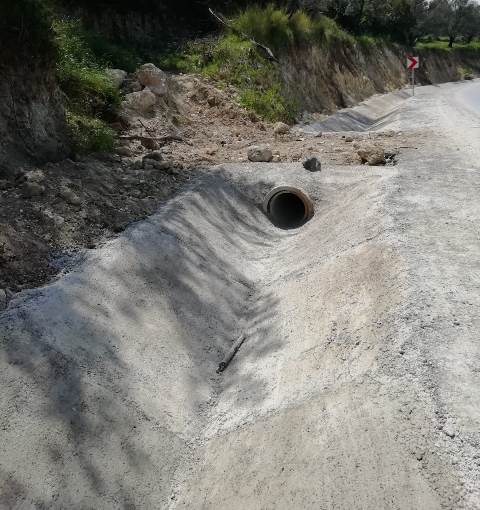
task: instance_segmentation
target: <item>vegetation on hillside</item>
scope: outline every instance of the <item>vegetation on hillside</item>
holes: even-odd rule
[[[53,21],[53,27],[58,50],[57,69],[57,76],[61,88],[66,95],[66,118],[72,137],[73,144],[77,150],[91,150],[98,151],[113,149],[114,133],[105,122],[112,119],[120,101],[119,92],[108,77],[105,71],[107,63],[97,60],[85,40],[82,28],[78,21],[59,19]]]
[[[143,61],[149,60],[169,70],[200,73],[214,80],[221,86],[234,85],[237,90],[239,103],[268,120],[293,121],[297,107],[284,95],[280,68],[260,51],[253,41],[266,45],[280,58],[294,47],[310,46],[330,47],[337,44],[373,47],[383,40],[430,48],[450,50],[454,47],[480,49],[480,6],[471,0],[258,0],[254,1],[212,0],[140,0],[133,5],[125,0],[17,0],[13,2],[0,2],[0,41],[2,45],[0,60],[47,62],[56,68],[59,85],[66,96],[66,117],[74,146],[79,150],[107,150],[113,148],[114,134],[106,122],[113,119],[120,100],[119,93],[108,78],[105,69],[110,66],[132,71]],[[208,12],[211,6],[227,16],[230,29],[215,35],[176,45],[174,50],[160,51],[158,47],[140,48],[129,42],[116,40],[90,30],[79,20],[67,19],[64,14],[74,7],[89,11],[110,9],[119,12],[137,11],[164,19],[165,23],[174,18],[187,27],[195,27],[211,33],[219,29]]]

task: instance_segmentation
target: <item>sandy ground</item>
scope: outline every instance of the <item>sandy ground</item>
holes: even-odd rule
[[[478,118],[463,93],[480,89],[479,82],[418,89],[417,97],[396,103],[379,124],[423,142],[401,151],[396,167],[326,166],[321,174],[307,174],[299,164],[232,164],[201,177],[149,218],[89,254],[81,265],[45,288],[21,293],[0,316],[0,508],[100,508],[365,509],[379,508],[480,509],[479,362],[479,173]],[[266,190],[279,183],[294,183],[309,191],[316,202],[316,217],[300,230],[284,231],[274,228],[258,207]],[[240,333],[247,337],[232,365],[221,375],[215,373],[219,361]]]

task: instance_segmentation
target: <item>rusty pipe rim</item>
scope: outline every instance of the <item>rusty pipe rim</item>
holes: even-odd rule
[[[315,210],[313,201],[306,192],[298,188],[290,186],[279,186],[272,189],[266,196],[263,202],[263,209],[266,215],[269,217],[273,224],[281,228],[288,229],[299,228],[312,219],[314,215]]]

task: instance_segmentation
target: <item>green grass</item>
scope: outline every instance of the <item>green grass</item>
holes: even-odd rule
[[[203,40],[189,43],[180,51],[164,55],[159,60],[160,67],[172,71],[188,73],[197,73],[215,81],[219,86],[234,85],[238,91],[238,103],[248,110],[257,113],[261,118],[271,121],[281,120],[287,122],[293,122],[296,111],[295,106],[287,100],[282,91],[282,81],[277,67],[258,53],[254,44],[233,34],[228,34],[215,39]]]
[[[360,45],[365,48],[373,48],[378,46],[382,46],[386,43],[385,39],[378,37],[367,35],[360,35],[355,38],[355,39],[359,45]]]
[[[425,40],[417,42],[416,47],[422,49],[431,49],[449,51],[454,51],[458,49],[467,50],[471,50],[476,51],[480,50],[480,40],[475,40],[469,43],[467,43],[460,41],[454,43],[453,48],[448,47],[448,39],[444,38],[441,38],[436,40]]]
[[[56,19],[53,25],[56,43],[58,48],[57,75],[60,87],[66,96],[66,103],[67,121],[73,145],[77,150],[90,151],[109,150],[113,148],[113,132],[105,122],[114,116],[116,110],[120,103],[120,94],[105,72],[106,62],[99,61],[90,49],[79,21],[74,20]]]
[[[157,61],[160,67],[170,71],[188,73],[198,73],[216,81],[221,85],[234,85],[238,91],[238,103],[247,109],[256,113],[264,120],[294,122],[298,107],[284,94],[279,67],[269,61],[265,57],[252,42],[236,34],[240,32],[269,47],[279,59],[293,48],[311,45],[329,46],[340,42],[354,45],[355,40],[352,36],[339,28],[335,21],[324,16],[313,19],[300,9],[289,17],[285,10],[271,4],[264,7],[253,6],[246,9],[231,20],[234,29],[215,39],[207,39],[189,43],[179,50],[162,55]]]
[[[73,143],[74,149],[80,152],[108,152],[113,150],[115,141],[115,132],[104,122],[100,119],[85,115],[78,114],[67,110],[66,115],[67,124]]]
[[[298,10],[290,17],[284,9],[278,7],[273,4],[269,4],[265,7],[253,6],[249,7],[232,20],[233,26],[238,30],[252,37],[257,41],[268,46],[273,50],[280,53],[293,46],[300,46],[306,44],[331,44],[337,41],[354,43],[353,37],[339,27],[333,19],[323,16],[313,19],[302,10]]]

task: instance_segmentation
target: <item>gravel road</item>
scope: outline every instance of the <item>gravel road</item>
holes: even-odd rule
[[[205,176],[147,220],[139,223],[98,250],[91,250],[77,269],[44,288],[22,294],[0,316],[0,509],[22,509],[182,509],[480,509],[480,344],[480,216],[479,115],[473,99],[480,96],[480,82],[419,88],[416,98],[396,98],[380,112],[377,99],[371,103],[380,127],[416,136],[419,144],[402,149],[397,167],[326,167],[321,174],[307,174],[299,164],[231,164]],[[284,231],[273,228],[258,206],[265,191],[280,183],[297,184],[310,192],[316,203],[316,217],[300,230]],[[241,333],[247,337],[232,364],[221,374],[215,374],[219,360]],[[342,120],[342,129],[354,129]]]

